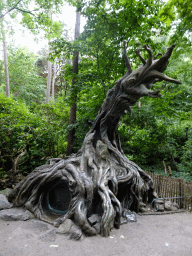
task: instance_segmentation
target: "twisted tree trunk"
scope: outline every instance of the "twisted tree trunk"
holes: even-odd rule
[[[161,74],[166,68],[174,46],[173,44],[159,60],[153,60],[151,48],[144,46],[150,55],[147,61],[142,58],[137,49],[137,54],[143,62],[142,66],[133,72],[130,64],[126,55],[126,46],[124,41],[124,51],[125,61],[128,69],[126,74],[116,82],[116,84],[112,89],[108,91],[106,98],[90,130],[85,137],[82,147],[77,153],[63,159],[50,159],[46,165],[37,168],[15,187],[14,191],[9,195],[9,200],[14,202],[15,207],[24,205],[40,219],[53,223],[57,226],[69,218],[73,219],[83,232],[89,235],[95,235],[97,232],[93,225],[87,220],[91,214],[95,213],[101,216],[101,235],[106,236],[110,234],[111,226],[118,228],[120,227],[120,219],[122,215],[122,206],[137,211],[142,211],[146,207],[142,200],[147,197],[147,201],[152,201],[157,195],[154,190],[152,178],[147,174],[137,165],[133,162],[128,160],[121,148],[117,127],[121,116],[127,110],[131,113],[131,108],[142,96],[147,95],[151,97],[160,97],[159,91],[151,91],[150,89],[156,81],[164,80],[179,84],[181,82]]]

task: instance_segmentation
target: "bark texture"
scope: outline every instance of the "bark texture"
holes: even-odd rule
[[[131,112],[131,107],[136,103],[138,99],[145,95],[152,97],[160,97],[159,91],[154,91],[150,90],[154,82],[164,80],[176,83],[180,83],[180,81],[167,77],[162,73],[166,68],[174,46],[173,44],[161,58],[157,60],[152,58],[152,52],[150,47],[145,46],[146,51],[148,51],[149,56],[148,60],[144,60],[140,55],[137,49],[137,54],[142,61],[143,65],[133,72],[130,64],[126,55],[126,46],[124,42],[124,52],[126,64],[128,69],[126,74],[122,78],[118,80],[113,88],[108,91],[106,98],[90,130],[85,137],[82,147],[77,153],[63,159],[52,159],[48,161],[46,165],[37,168],[15,187],[14,191],[9,196],[9,201],[13,201],[15,206],[22,206],[24,205],[40,219],[53,223],[56,227],[69,218],[73,220],[82,230],[86,235],[95,235],[97,232],[93,225],[88,220],[93,213],[101,216],[101,236],[109,236],[111,227],[119,228],[121,223],[121,218],[124,207],[136,211],[143,211],[146,206],[144,202],[153,200],[157,195],[154,190],[152,178],[142,170],[138,165],[131,161],[129,161],[122,150],[118,134],[118,123],[122,114],[127,110]],[[56,207],[56,203],[66,207]],[[59,201],[59,196],[64,192]]]

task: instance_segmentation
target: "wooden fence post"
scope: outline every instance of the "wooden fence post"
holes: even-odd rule
[[[172,171],[170,166],[168,166],[169,172],[169,176],[172,177]]]
[[[184,206],[184,202],[183,198],[184,200],[183,195],[184,197],[183,188],[183,180],[181,179],[179,179],[179,193],[180,197],[181,197],[179,201],[180,201],[180,208],[182,209]]]
[[[163,159],[164,171],[167,176],[167,170],[166,165],[164,160]]]

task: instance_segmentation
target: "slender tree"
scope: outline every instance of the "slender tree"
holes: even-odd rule
[[[50,103],[49,102],[50,94],[51,84],[52,70],[52,64],[49,60],[47,63],[48,63],[48,74],[47,83],[46,98],[46,104]]]
[[[54,102],[55,94],[54,96],[55,87],[54,89],[56,74],[56,59],[53,65],[53,70],[52,83],[52,98]]]
[[[50,103],[49,102],[50,94],[51,86],[52,70],[52,64],[49,60],[47,63],[48,67],[48,72],[47,83],[46,98],[46,104]],[[49,16],[52,21],[52,15],[51,10],[50,8],[49,15]],[[48,49],[48,56],[50,52],[50,46]],[[50,43],[50,40],[49,41]]]
[[[3,20],[1,20],[1,31],[3,42],[3,47],[4,63],[5,73],[6,89],[6,93],[7,97],[10,97],[10,92],[9,77],[8,63],[7,54],[7,49],[6,38],[3,24]]]
[[[77,94],[75,88],[72,93],[72,104],[70,110],[69,125],[73,125],[75,123],[76,119],[76,115],[77,103],[76,104],[77,98]],[[67,155],[70,155],[73,151],[73,145],[75,137],[75,128],[73,128],[69,131],[68,138]],[[74,38],[75,40],[79,37],[80,33],[80,12],[77,11],[76,14],[75,34]],[[79,55],[78,51],[74,51],[73,68],[73,73],[78,74],[78,65]],[[75,76],[72,81],[72,88],[75,83]]]

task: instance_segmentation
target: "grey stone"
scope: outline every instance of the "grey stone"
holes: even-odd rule
[[[95,224],[100,222],[101,220],[101,218],[98,214],[95,214],[91,215],[88,219],[88,220],[91,225],[91,226],[95,225]]]
[[[14,221],[21,220],[23,221],[34,218],[34,215],[27,210],[26,210],[19,208],[11,208],[13,209],[8,209],[0,211],[0,219],[7,221]]]
[[[7,197],[8,197],[10,193],[13,189],[9,188],[7,188],[5,189],[1,191],[0,190],[0,194],[2,194],[6,196]]]
[[[153,201],[153,205],[157,212],[158,211],[163,212],[165,210],[164,205],[164,200],[162,199],[158,199]]]
[[[144,207],[142,207],[138,210],[141,212],[143,212],[143,213],[148,211],[148,209]]]
[[[157,211],[163,212],[165,210],[164,205],[165,204],[155,204],[155,207]]]
[[[4,194],[0,194],[0,210],[5,209],[7,209],[12,208],[13,204],[8,202],[8,201],[5,195]]]
[[[124,217],[127,221],[128,222],[136,222],[137,220],[136,214],[135,212],[131,212],[131,211],[127,209],[123,209],[122,213],[122,217]],[[146,212],[147,210],[147,208],[145,207],[143,207],[141,208],[140,209],[141,212]],[[122,221],[124,220],[122,219],[121,219]]]
[[[129,223],[128,222],[127,218],[123,217],[121,217],[121,221],[120,219],[121,223],[121,225],[125,224]]]
[[[96,229],[97,234],[99,234],[101,230],[101,224],[100,223],[96,223],[96,224],[92,226]]]
[[[165,204],[165,210],[170,211],[172,211],[173,210],[172,203],[171,201],[166,201]]]
[[[70,230],[70,239],[75,240],[79,240],[82,236],[82,231],[81,230],[77,225],[73,224]]]
[[[173,202],[172,206],[177,209],[179,209],[179,205],[175,202]]]
[[[73,221],[70,219],[66,219],[59,227],[56,231],[56,233],[65,234],[69,234],[71,228],[73,224]]]
[[[34,219],[35,217],[33,213],[28,210],[25,210],[25,214],[28,218],[29,219]]]
[[[153,201],[155,202],[153,203],[158,204],[164,204],[164,200],[162,199],[158,199]]]

